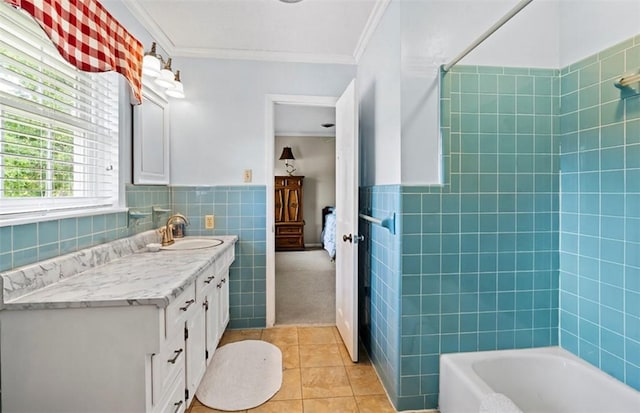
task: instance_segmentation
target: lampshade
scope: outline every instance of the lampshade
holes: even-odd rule
[[[295,160],[292,151],[290,147],[284,147],[281,155],[280,156],[279,160]]]
[[[180,73],[179,69],[176,73],[174,81],[173,86],[167,89],[165,93],[169,96],[175,98],[179,98],[181,99],[185,97],[184,92],[183,84],[181,82],[180,77]]]
[[[143,60],[142,74],[155,78],[160,75],[161,66],[161,62],[157,55],[156,48],[156,44],[155,41],[152,45],[151,50],[144,55]]]
[[[170,88],[174,86],[175,77],[171,69],[171,58],[168,58],[167,62],[164,67],[160,72],[159,76],[155,79],[155,83],[162,87],[166,88]]]

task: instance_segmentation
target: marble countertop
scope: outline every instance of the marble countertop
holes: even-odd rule
[[[99,307],[111,306],[152,305],[165,307],[195,281],[196,277],[209,265],[225,257],[225,253],[237,242],[237,236],[217,236],[215,237],[193,237],[197,238],[216,238],[224,241],[222,245],[216,247],[190,250],[163,250],[156,252],[141,251],[123,257],[103,265],[95,267],[4,303],[4,309],[9,310]]]

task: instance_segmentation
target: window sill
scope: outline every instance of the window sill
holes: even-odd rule
[[[127,212],[128,208],[124,207],[103,207],[105,208],[67,210],[44,213],[35,213],[9,217],[4,218],[0,215],[0,227],[19,225],[42,222],[63,219],[107,214]]]

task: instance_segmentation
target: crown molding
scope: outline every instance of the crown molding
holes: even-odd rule
[[[149,33],[158,46],[165,52],[171,56],[175,55],[175,47],[169,38],[155,21],[150,16],[144,9],[141,4],[141,3],[135,0],[122,0],[123,4]]]
[[[175,48],[172,56],[203,58],[250,60],[281,62],[306,63],[333,64],[352,65],[356,64],[354,57],[349,55],[327,54],[302,53],[269,51],[229,49],[213,49],[191,48]]]
[[[392,0],[377,0],[375,5],[363,30],[356,46],[353,56],[355,64],[357,64],[364,53],[368,44],[384,14],[391,1]]]

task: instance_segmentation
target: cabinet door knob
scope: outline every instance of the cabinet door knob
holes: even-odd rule
[[[214,275],[207,277],[207,278],[204,282],[205,284],[209,284],[214,278],[215,280],[215,276]]]
[[[181,349],[177,350],[174,351],[174,357],[168,360],[168,363],[175,364],[178,358],[183,351],[182,347]]]
[[[175,409],[174,412],[175,413],[179,411],[181,406],[182,406],[183,402],[181,399],[180,401],[179,401],[173,404],[177,407]]]
[[[195,299],[191,299],[185,302],[186,305],[180,308],[181,311],[187,311],[187,310],[195,301]]]

